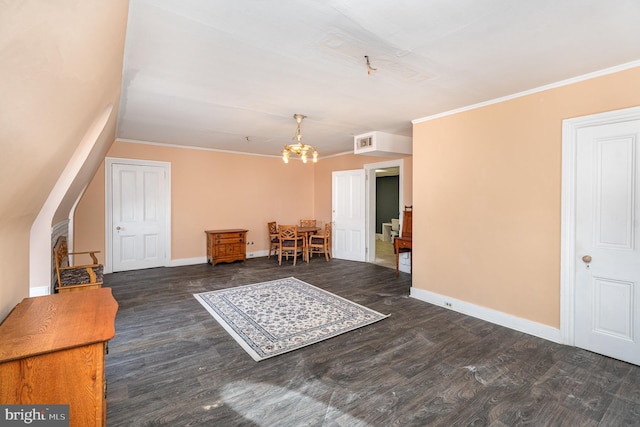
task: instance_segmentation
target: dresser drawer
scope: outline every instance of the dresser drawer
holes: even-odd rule
[[[214,238],[215,243],[218,244],[225,244],[240,243],[244,243],[244,239],[245,240],[243,236],[233,236],[219,235]]]
[[[214,234],[214,238],[217,239],[227,239],[240,238],[244,238],[245,234],[246,233],[237,233],[233,232],[235,233],[218,233]]]

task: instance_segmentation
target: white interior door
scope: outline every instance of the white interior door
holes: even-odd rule
[[[169,237],[169,215],[168,164],[155,162],[114,161],[110,162],[110,217],[110,229],[108,233],[110,238],[112,271],[122,271],[156,267],[168,265],[169,253],[168,249]]]
[[[575,345],[582,348],[632,363],[640,365],[640,284],[640,226],[638,216],[640,212],[640,156],[638,142],[640,138],[640,119],[624,122],[586,127],[578,130],[576,149],[576,211],[575,282]]]
[[[332,254],[334,258],[364,262],[366,258],[365,241],[366,233],[365,178],[365,170],[359,170],[337,171],[332,173],[332,218],[333,224],[332,233],[333,237],[332,248]]]

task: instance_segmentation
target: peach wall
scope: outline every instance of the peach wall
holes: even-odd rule
[[[395,159],[349,154],[345,155],[321,159],[315,166],[315,204],[316,208],[315,213],[316,217],[325,221],[330,221],[332,218],[332,200],[331,196],[332,190],[332,172],[336,171],[362,169],[364,165],[382,162]],[[403,157],[404,163],[404,175],[403,196],[405,204],[412,204],[412,156]]]
[[[413,261],[413,287],[478,305],[558,328],[560,319],[561,132],[562,119],[640,105],[640,92],[630,89],[640,87],[640,67],[625,71],[549,90],[488,106],[416,124],[414,128],[414,172],[414,185]]]
[[[324,222],[331,221],[331,172],[335,170],[361,169],[365,164],[376,163],[389,159],[368,156],[346,155],[322,159],[316,164],[305,165],[298,161],[291,161],[287,166],[278,158],[256,156],[116,141],[106,156],[111,157],[171,162],[172,179],[172,260],[205,258],[205,229],[220,228],[245,228],[249,229],[248,240],[253,243],[246,250],[263,256],[268,249],[266,223],[274,219],[279,223],[296,223],[302,218],[315,218]],[[104,262],[105,187],[104,162],[88,187],[76,211],[75,220],[75,246],[78,250],[101,249],[100,261]],[[405,200],[411,200],[411,156],[405,159]]]
[[[295,161],[285,165],[280,158],[247,155],[116,141],[106,156],[111,157],[171,162],[171,196],[172,260],[205,258],[206,251],[204,230],[219,228],[245,228],[249,230],[247,238],[254,245],[248,245],[247,252],[268,251],[267,222],[273,220],[283,223],[297,223],[300,218],[314,217],[314,184],[313,165]],[[76,248],[92,247],[104,249],[104,164],[87,190],[77,209],[75,220]]]
[[[0,49],[2,53],[0,87],[1,98],[0,135],[3,150],[0,159],[0,322],[21,299],[29,296],[33,288],[30,284],[32,245],[31,234],[35,219],[40,218],[47,235],[35,240],[47,247],[38,247],[45,255],[36,259],[40,266],[50,263],[50,227],[57,207],[51,206],[41,215],[45,203],[87,131],[109,104],[117,106],[119,101],[123,54],[129,1],[81,2],[74,0],[58,0],[54,2],[14,1],[2,2],[0,17]],[[76,175],[80,179],[92,176],[101,161],[87,161]],[[96,142],[94,149],[98,151],[111,144],[115,130],[115,119],[103,131],[112,136]],[[80,192],[71,184],[61,204],[78,198]],[[46,274],[45,280],[37,285],[48,290],[51,274]]]
[[[89,184],[76,208],[73,220],[74,225],[74,251],[78,252],[82,251],[99,250],[101,253],[96,254],[100,263],[104,264],[105,258],[105,197],[104,193],[105,183],[104,160]]]

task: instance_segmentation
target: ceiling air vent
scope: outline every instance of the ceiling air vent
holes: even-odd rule
[[[372,146],[373,142],[373,137],[371,136],[367,136],[365,137],[357,138],[356,149],[356,150],[360,149],[364,149]]]
[[[358,154],[382,157],[403,157],[412,155],[412,138],[410,137],[391,134],[376,131],[354,136],[354,154]]]

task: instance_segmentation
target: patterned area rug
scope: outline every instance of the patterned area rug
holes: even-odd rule
[[[389,317],[292,277],[261,283],[196,294],[193,295],[240,345],[257,361],[292,351],[373,323]]]

